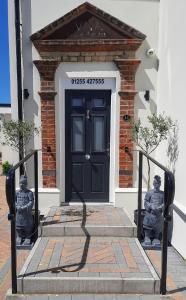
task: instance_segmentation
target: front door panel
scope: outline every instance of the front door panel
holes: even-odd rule
[[[110,160],[109,156],[110,148],[110,103],[111,95],[110,91],[96,90],[66,90],[65,100],[66,104],[65,108],[66,112],[66,120],[65,139],[66,157],[65,166],[66,182],[65,186],[66,194],[66,201],[103,201],[107,202],[109,199],[109,168]]]

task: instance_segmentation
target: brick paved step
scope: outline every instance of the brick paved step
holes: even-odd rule
[[[6,300],[173,300],[174,298],[168,295],[167,296],[157,295],[142,295],[118,294],[74,294],[54,295],[50,294],[46,295],[36,294],[20,294],[14,295],[9,291],[6,296]]]
[[[132,237],[136,237],[137,230],[135,225],[130,219],[126,212],[121,208],[116,208],[112,206],[107,205],[101,206],[90,206],[75,205],[71,206],[52,207],[49,212],[46,218],[42,222],[42,237],[57,236],[113,236]]]
[[[52,294],[91,293],[114,293],[135,294],[139,293],[144,294],[155,294],[159,293],[159,279],[150,262],[146,256],[142,248],[137,239],[120,237],[121,238],[111,237],[78,237],[48,238],[44,237],[39,239],[32,250],[18,278],[18,291],[21,293],[27,293],[31,294],[40,293]]]

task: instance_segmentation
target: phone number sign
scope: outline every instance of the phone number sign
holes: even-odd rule
[[[72,78],[71,80],[71,84],[76,85],[103,85],[105,82],[103,78]]]

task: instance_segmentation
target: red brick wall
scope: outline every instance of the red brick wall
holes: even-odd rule
[[[137,68],[140,64],[140,60],[134,59],[116,59],[115,62],[120,72],[121,80],[120,93],[120,121],[119,144],[119,187],[133,187],[133,148],[132,133],[132,129],[131,122],[123,119],[123,115],[129,115],[132,121],[134,114],[134,103],[136,91],[135,90],[135,75]],[[128,148],[128,152],[124,151]]]
[[[42,170],[43,178],[43,186],[46,187],[55,187],[56,185],[56,148],[55,127],[55,104],[54,100],[49,100],[41,99],[41,113],[42,135],[42,166],[43,172]]]
[[[56,145],[55,122],[55,96],[56,94],[54,90],[55,86],[54,78],[55,72],[59,63],[55,61],[34,61],[35,64],[39,71],[41,79],[41,92],[39,92],[41,99],[41,115],[42,137],[42,163],[43,187],[56,187]]]
[[[129,115],[132,119],[134,115],[134,99],[135,95],[130,93],[121,93],[120,96],[120,122],[119,143],[119,186],[122,187],[132,187],[133,181],[133,154],[132,152],[133,148],[133,144],[131,136],[131,125],[129,121],[124,121],[123,116],[125,115]],[[125,153],[126,146],[129,150],[130,151],[126,152]]]

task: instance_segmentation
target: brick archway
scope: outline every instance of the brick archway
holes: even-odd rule
[[[67,62],[114,62],[120,72],[121,82],[119,94],[120,98],[120,130],[119,137],[120,141],[119,150],[119,187],[131,187],[133,180],[133,156],[131,151],[133,147],[131,136],[131,125],[123,120],[124,115],[134,116],[134,99],[136,94],[135,85],[135,75],[141,60],[135,59],[135,53],[145,38],[145,35],[92,5],[88,3],[84,3],[58,20],[31,36],[33,42],[41,57],[41,60],[33,61],[40,74],[41,80],[41,89],[39,93],[41,98],[42,145],[42,161],[43,187],[56,187],[56,151],[55,128],[55,84],[54,80],[55,72],[60,63]],[[76,30],[74,26],[77,23],[81,25],[79,30]],[[124,152],[125,146],[129,149],[128,153]],[[85,34],[85,27],[88,34]]]

